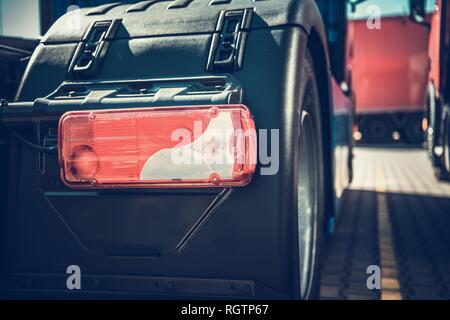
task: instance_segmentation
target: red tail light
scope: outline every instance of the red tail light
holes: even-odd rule
[[[210,187],[243,186],[249,183],[256,167],[256,133],[254,121],[248,109],[242,105],[206,106],[107,110],[72,112],[66,114],[60,119],[59,132],[60,142],[59,151],[62,179],[70,188],[113,188]]]

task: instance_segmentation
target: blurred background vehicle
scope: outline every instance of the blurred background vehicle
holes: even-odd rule
[[[449,104],[450,100],[450,29],[450,1],[446,0],[437,0],[436,2],[431,0],[411,0],[411,20],[421,27],[424,30],[429,33],[428,54],[430,62],[426,69],[428,77],[428,81],[425,92],[425,109],[426,115],[423,126],[426,133],[426,146],[428,153],[436,172],[437,177],[443,180],[450,180],[450,108]],[[425,9],[430,3],[435,6],[430,18],[427,14]]]
[[[407,16],[381,17],[380,24],[383,26],[379,29],[369,29],[366,19],[350,21],[354,31],[354,62],[353,83],[355,92],[357,108],[357,124],[360,134],[359,138],[363,143],[386,144],[396,142],[415,144],[423,143],[423,135],[421,123],[423,113],[424,89],[426,85],[428,58],[427,52],[428,36],[427,30],[410,21]]]
[[[353,86],[355,93],[357,115],[356,117],[357,131],[355,137],[358,142],[377,145],[397,143],[419,145],[423,142],[422,122],[424,94],[427,81],[428,55],[428,39],[429,35],[427,30],[408,19],[408,1],[384,1],[370,0],[364,2],[353,15],[349,23],[354,31],[353,66]],[[429,4],[424,7],[424,12],[428,12],[434,7]]]

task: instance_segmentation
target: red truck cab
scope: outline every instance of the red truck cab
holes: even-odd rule
[[[356,118],[359,134],[355,137],[363,143],[386,144],[396,142],[419,144],[423,142],[423,134],[421,128],[421,122],[423,111],[424,91],[427,81],[428,49],[428,33],[426,29],[412,22],[405,15],[397,16],[382,16],[380,22],[380,28],[368,28],[367,19],[351,20],[350,24],[354,30],[354,60],[353,83],[356,99]]]

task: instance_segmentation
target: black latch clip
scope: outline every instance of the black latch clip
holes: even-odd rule
[[[226,11],[222,11],[219,17],[218,23],[216,28],[216,32],[213,37],[211,48],[208,60],[207,70],[209,71],[230,72],[237,71],[242,68],[245,44],[251,24],[251,20],[253,12],[252,8],[244,9]]]
[[[107,49],[109,45],[109,40],[113,38],[113,37],[121,20],[115,21],[101,21],[95,22],[85,35],[82,43],[80,43],[70,67],[69,72],[73,74],[76,78],[87,78],[96,76],[99,71],[100,62],[101,62],[106,54]]]

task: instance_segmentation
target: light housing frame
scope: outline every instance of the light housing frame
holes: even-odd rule
[[[209,188],[242,187],[249,184],[256,169],[257,155],[257,139],[255,123],[250,111],[245,105],[237,104],[235,105],[214,105],[158,107],[88,110],[67,112],[60,119],[58,129],[58,135],[60,174],[62,180],[66,186],[72,189],[117,189],[188,188]],[[102,117],[122,116],[132,118],[140,115],[148,117],[160,115],[170,115],[175,118],[184,116],[188,117],[193,115],[214,118],[223,113],[228,113],[233,121],[233,132],[239,129],[244,132],[240,145],[244,149],[239,151],[244,161],[237,161],[235,154],[232,175],[225,178],[216,172],[212,172],[208,177],[200,177],[193,179],[175,179],[171,178],[163,179],[145,180],[133,178],[128,181],[113,179],[98,179],[97,175],[106,162],[99,156],[95,146],[96,137],[93,136],[94,121]],[[66,141],[69,128],[68,124],[72,119],[82,119],[83,117],[90,128],[90,145],[85,143],[75,144]],[[84,156],[91,160],[97,157],[98,167],[89,167],[89,163],[83,170],[76,170],[84,172],[84,177],[75,177],[73,167],[74,163],[84,163],[79,160],[69,159],[74,150],[80,150],[84,151]],[[88,173],[92,173],[92,177],[87,178]],[[160,150],[171,150],[171,148],[163,148]],[[139,176],[142,176],[142,168]],[[234,125],[240,127],[235,129]],[[203,134],[208,131],[208,127]],[[141,137],[136,135],[137,139]]]

